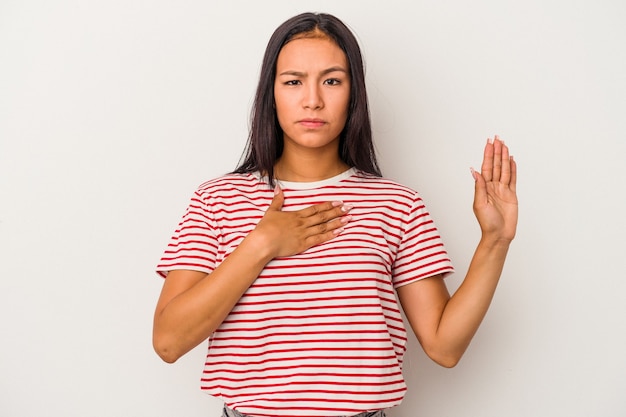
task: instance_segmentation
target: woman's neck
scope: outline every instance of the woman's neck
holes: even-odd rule
[[[274,175],[278,180],[293,182],[312,182],[321,181],[338,175],[350,168],[348,165],[338,158],[326,161],[317,159],[303,160],[292,160],[291,158],[281,157],[277,162],[274,168]]]

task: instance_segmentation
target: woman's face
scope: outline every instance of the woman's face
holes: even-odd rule
[[[300,38],[289,42],[283,47],[278,56],[274,89],[275,103],[278,120],[284,134],[284,152],[296,148],[318,149],[332,147],[337,148],[340,134],[344,127],[347,119],[350,96],[350,79],[348,62],[344,52],[331,40],[324,38]]]

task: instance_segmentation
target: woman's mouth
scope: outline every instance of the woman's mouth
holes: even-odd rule
[[[325,120],[313,118],[305,118],[307,119],[303,119],[298,122],[301,126],[308,128],[315,129],[313,128],[318,128],[326,124]]]

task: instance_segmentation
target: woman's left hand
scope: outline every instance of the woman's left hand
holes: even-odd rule
[[[425,352],[436,362],[447,367],[455,366],[467,348],[487,311],[499,281],[511,240],[515,237],[518,215],[518,202],[516,192],[516,163],[510,155],[507,147],[497,136],[486,144],[480,173],[471,170],[475,181],[475,194],[473,208],[481,228],[483,236],[477,247],[464,280],[451,298],[440,274],[399,287],[397,292],[407,318]]]
[[[484,157],[480,174],[472,169],[472,174],[475,180],[475,192],[473,209],[480,226],[484,238],[500,241],[510,242],[515,237],[518,217],[518,202],[516,192],[517,167],[513,157],[509,155],[509,149],[496,135],[493,140],[488,140],[484,150]]]

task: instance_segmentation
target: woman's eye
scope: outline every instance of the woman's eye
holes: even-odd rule
[[[328,79],[327,81],[326,79],[324,83],[328,85],[338,85],[342,82],[338,79]]]
[[[298,85],[300,83],[299,80],[290,80],[285,82],[285,85],[293,86],[294,85]]]

